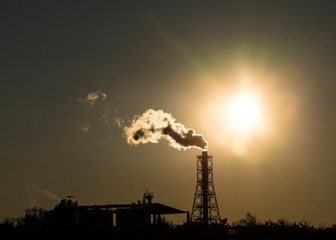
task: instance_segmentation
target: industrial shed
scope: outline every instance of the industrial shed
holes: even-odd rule
[[[57,229],[84,228],[93,230],[110,231],[117,229],[140,229],[149,227],[152,225],[160,224],[161,219],[161,215],[176,214],[185,214],[188,222],[189,213],[160,203],[152,203],[152,193],[145,192],[143,201],[138,203],[126,204],[89,205],[85,206],[79,206],[72,196],[69,196],[61,201],[59,205],[56,206],[54,210],[45,213],[47,226],[58,228]]]

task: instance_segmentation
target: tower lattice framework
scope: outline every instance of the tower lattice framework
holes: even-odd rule
[[[213,180],[213,160],[212,156],[209,156],[206,151],[203,151],[202,154],[197,156],[197,181],[192,210],[191,219],[193,222],[207,224],[216,223],[220,223],[220,215],[217,202]]]

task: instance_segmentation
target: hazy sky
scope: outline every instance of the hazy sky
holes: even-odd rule
[[[0,218],[22,215],[26,207],[32,205],[48,209],[53,208],[60,198],[73,194],[80,204],[130,203],[140,199],[146,188],[154,193],[154,201],[184,210],[191,211],[196,183],[196,156],[202,152],[198,149],[180,150],[171,147],[164,138],[156,144],[151,143],[132,146],[128,144],[123,129],[136,114],[140,115],[148,109],[160,110],[172,114],[176,121],[204,136],[209,144],[209,152],[214,158],[214,182],[221,217],[227,217],[230,222],[241,219],[248,210],[262,220],[284,218],[293,221],[307,219],[316,224],[336,222],[336,126],[335,94],[336,90],[336,14],[336,4],[331,1],[193,1],[0,1],[0,51],[0,110]],[[254,127],[248,136],[241,136],[227,125],[225,99],[245,88],[259,94],[266,126],[261,132]],[[87,99],[88,94],[97,92],[97,101]]]

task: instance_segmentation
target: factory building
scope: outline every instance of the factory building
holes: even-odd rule
[[[80,206],[71,195],[61,201],[53,210],[46,212],[45,216],[47,225],[59,229],[83,228],[87,229],[103,231],[111,231],[114,229],[142,229],[161,223],[162,215],[177,214],[186,214],[186,220],[188,221],[189,216],[188,212],[184,211],[159,203],[152,203],[153,195],[146,190],[143,197],[143,201],[138,203],[126,204],[91,205],[87,206]]]

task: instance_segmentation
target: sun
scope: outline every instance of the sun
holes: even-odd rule
[[[277,125],[280,122],[277,116],[285,113],[278,113],[278,104],[282,102],[283,97],[279,97],[278,89],[274,89],[274,74],[267,69],[257,67],[252,68],[243,64],[238,64],[235,69],[218,75],[208,77],[208,81],[206,86],[207,94],[205,94],[199,107],[199,122],[203,128],[207,131],[206,135],[209,140],[210,147],[215,146],[238,155],[243,155],[254,151],[267,141],[273,141],[277,136]]]
[[[225,115],[227,119],[228,129],[233,132],[242,136],[248,136],[261,129],[263,124],[264,120],[261,101],[259,97],[251,92],[239,92],[234,94],[230,97],[228,99],[223,110],[226,112]]]

